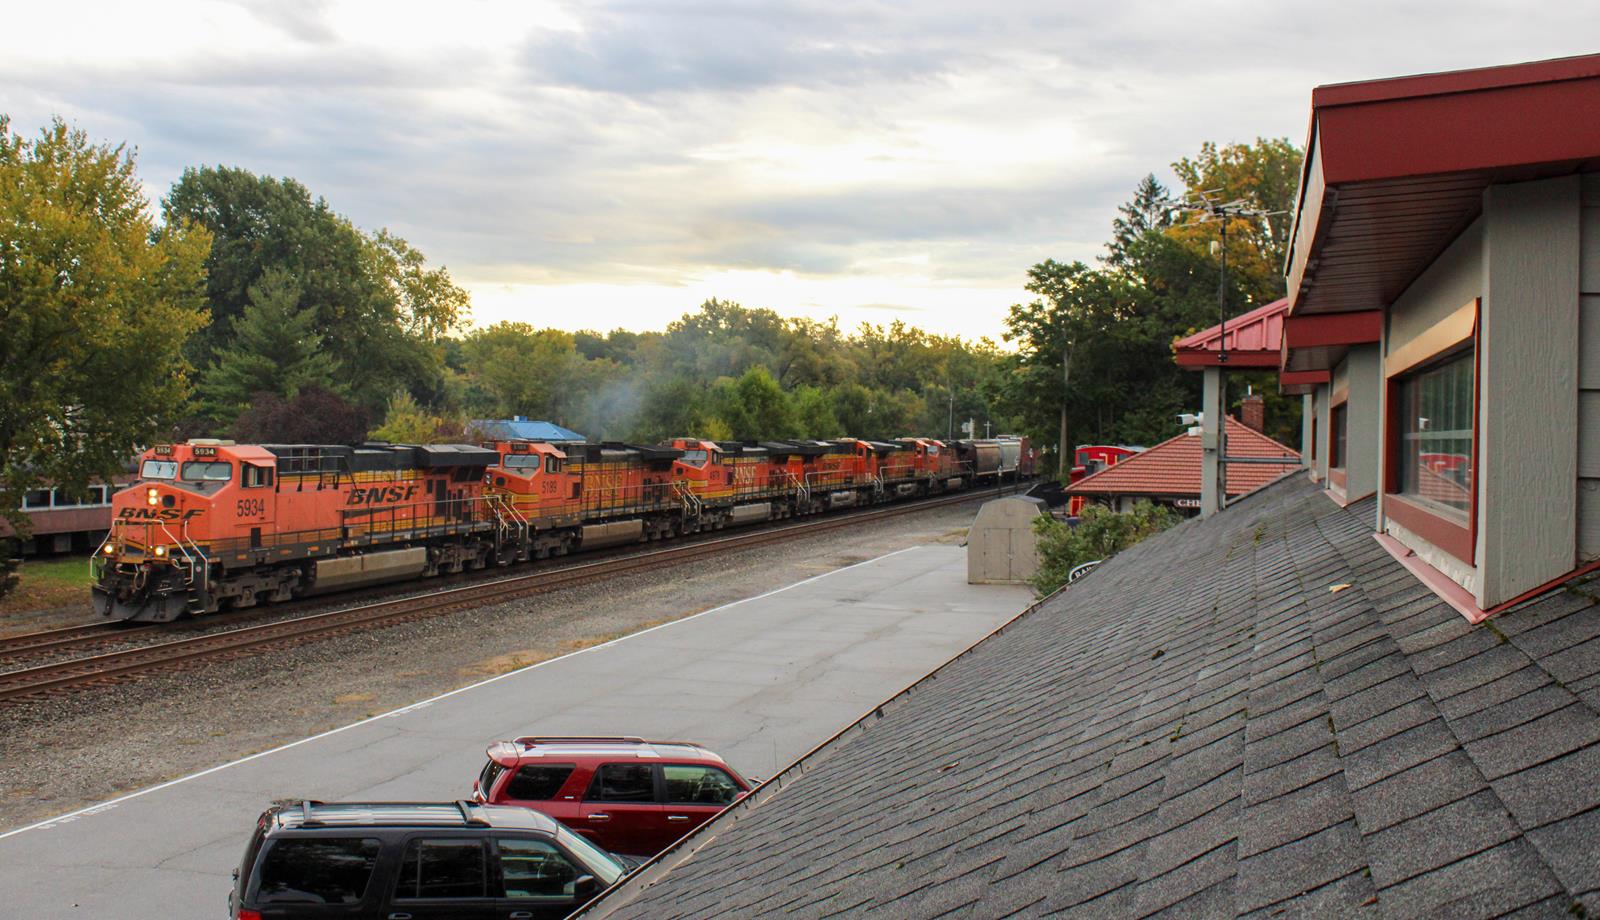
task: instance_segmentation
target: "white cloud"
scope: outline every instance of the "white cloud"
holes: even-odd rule
[[[1021,299],[1025,268],[1042,258],[1093,258],[1115,211],[1141,176],[1195,151],[1201,142],[1304,135],[1313,84],[1583,53],[1600,23],[1600,7],[1529,6],[1504,0],[1347,4],[1336,10],[1307,2],[1117,3],[801,2],[756,5],[735,0],[656,0],[589,4],[338,0],[120,3],[67,0],[7,10],[8,53],[0,59],[0,108],[25,132],[60,113],[99,138],[137,146],[146,186],[164,190],[186,167],[221,163],[298,179],[365,228],[390,226],[474,291],[479,322],[511,318],[562,326],[658,328],[708,295],[847,323],[903,318],[936,331],[998,335],[1006,306]]]

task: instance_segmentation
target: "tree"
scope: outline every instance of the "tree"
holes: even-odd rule
[[[300,288],[283,268],[270,267],[249,290],[249,303],[242,314],[231,322],[231,340],[217,352],[215,364],[202,376],[199,387],[206,412],[213,418],[235,418],[262,392],[291,401],[305,385],[333,389],[333,381],[338,369],[333,357],[324,351],[322,337],[315,332],[315,311],[302,307]]]
[[[467,294],[451,282],[446,269],[427,270],[421,255],[402,239],[382,230],[370,238],[295,180],[256,175],[242,168],[209,167],[186,170],[162,204],[168,223],[185,220],[207,227],[216,239],[208,260],[207,302],[214,320],[208,333],[193,340],[188,354],[200,365],[209,364],[229,343],[234,321],[250,303],[249,291],[269,268],[285,271],[300,288],[302,302],[315,312],[315,330],[339,366],[362,371],[346,380],[351,395],[366,411],[381,411],[395,390],[403,387],[420,396],[441,390],[443,363],[437,347],[442,336],[466,322]]]
[[[574,385],[574,380],[581,372],[585,359],[578,353],[573,335],[554,329],[535,330],[530,324],[504,321],[470,333],[462,342],[463,355],[471,377],[487,397],[487,402],[475,409],[503,416],[528,415],[567,425],[583,394]]]
[[[1106,263],[1114,268],[1127,269],[1130,265],[1131,248],[1149,233],[1163,230],[1171,224],[1170,206],[1166,203],[1170,192],[1151,174],[1147,174],[1136,188],[1133,199],[1118,207],[1119,216],[1113,220],[1113,236],[1107,247]]]
[[[1048,516],[1042,516],[1034,522],[1040,566],[1030,581],[1039,595],[1049,594],[1066,583],[1071,571],[1084,563],[1103,560],[1181,522],[1179,516],[1171,510],[1140,499],[1129,512],[1118,513],[1098,504],[1087,505],[1075,526],[1071,526]]]
[[[369,439],[398,443],[425,444],[437,442],[444,423],[440,417],[430,414],[421,407],[409,392],[401,391],[391,399],[382,425],[368,434]]]
[[[10,132],[10,119],[0,115],[0,367],[0,513],[25,532],[18,505],[24,491],[48,483],[81,492],[90,480],[116,474],[138,446],[168,433],[188,393],[190,367],[182,354],[186,341],[204,325],[205,262],[211,239],[206,231],[180,219],[158,228],[150,219],[132,156],[122,145],[96,144],[57,118],[33,140]]]
[[[1237,143],[1220,148],[1213,142],[1205,142],[1196,158],[1183,158],[1171,165],[1191,196],[1205,190],[1217,201],[1242,200],[1254,209],[1270,212],[1264,217],[1230,219],[1227,228],[1230,277],[1236,274],[1246,299],[1233,314],[1284,296],[1283,268],[1304,152],[1286,139],[1257,139],[1253,145]],[[1194,250],[1208,253],[1212,241],[1219,239],[1219,226],[1202,214],[1187,212],[1168,232]]]
[[[789,398],[765,367],[757,366],[747,371],[736,380],[723,380],[716,389],[717,415],[725,422],[735,438],[747,440],[778,440],[800,436],[801,429]]]
[[[274,394],[264,393],[233,422],[232,429],[238,439],[251,443],[303,443],[356,444],[363,441],[368,427],[367,417],[360,407],[352,404],[331,391],[313,385],[304,387],[289,401]]]

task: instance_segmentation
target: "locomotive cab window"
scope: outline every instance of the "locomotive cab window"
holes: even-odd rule
[[[507,455],[502,459],[502,466],[507,469],[529,474],[538,472],[540,467],[540,455],[536,454],[531,455],[521,454]]]
[[[214,461],[188,461],[183,464],[180,477],[183,481],[192,482],[225,482],[232,479],[232,468],[230,463]]]
[[[253,488],[271,486],[273,482],[274,473],[273,469],[260,467],[248,464],[244,464],[242,468],[242,485],[247,488]]]
[[[682,457],[682,462],[688,465],[699,467],[704,465],[708,458],[708,451],[701,449],[694,450],[684,450]]]
[[[178,467],[177,461],[149,459],[144,461],[141,470],[141,477],[145,479],[170,480],[176,478]]]

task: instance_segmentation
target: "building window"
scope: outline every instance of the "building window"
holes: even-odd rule
[[[1346,467],[1347,432],[1348,416],[1348,402],[1332,407],[1330,428],[1332,429],[1330,467],[1336,469],[1342,469]]]
[[[1474,351],[1472,346],[1396,380],[1398,449],[1395,491],[1447,517],[1466,523],[1471,510],[1473,481],[1474,371]]]

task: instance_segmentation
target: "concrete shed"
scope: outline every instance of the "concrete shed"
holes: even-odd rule
[[[987,502],[980,509],[968,535],[968,584],[1025,584],[1037,570],[1039,564],[1033,522],[1048,513],[1046,503],[1037,497],[1013,496]]]

